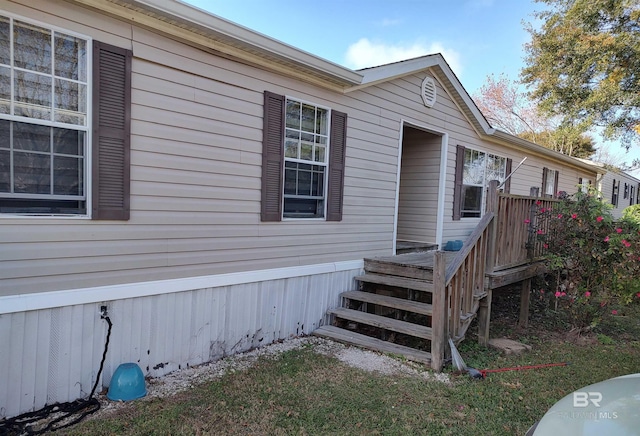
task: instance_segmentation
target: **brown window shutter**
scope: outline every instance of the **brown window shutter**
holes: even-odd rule
[[[131,111],[131,70],[132,52],[129,50],[94,41],[93,46],[93,108],[92,127],[93,131],[92,146],[92,219],[101,220],[128,220],[130,215],[130,133]]]
[[[461,145],[457,145],[455,174],[454,185],[453,212],[453,220],[461,220],[461,211],[462,203],[461,199],[462,193],[462,187],[464,167],[465,147]]]
[[[329,173],[327,195],[327,221],[342,221],[343,205],[344,181],[346,146],[347,122],[347,114],[333,110],[331,113],[329,165],[328,169]]]
[[[547,167],[543,167],[542,178],[541,192],[540,195],[542,197],[546,196],[547,178],[548,171],[549,171]]]
[[[555,191],[552,195],[552,197],[556,198],[559,191],[559,171],[555,171],[554,184],[554,191]]]
[[[284,96],[265,91],[264,98],[263,141],[261,218],[262,222],[273,221],[282,221],[282,208],[283,178],[282,174],[284,162],[284,132],[285,100]]]
[[[506,173],[505,177],[507,177],[511,174],[512,168],[512,159],[508,158],[507,158],[506,162],[505,173]],[[510,193],[511,176],[505,182],[503,187],[504,193]]]

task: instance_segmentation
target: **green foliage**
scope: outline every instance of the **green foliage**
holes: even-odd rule
[[[637,74],[640,69],[640,7],[637,0],[536,0],[547,5],[549,9],[536,13],[536,17],[543,22],[539,31],[529,24],[528,29],[532,39],[526,46],[526,66],[522,72],[522,81],[533,88],[531,96],[540,102],[540,109],[549,114],[563,116],[566,125],[597,123],[605,128],[604,134],[610,137],[620,137],[627,145],[640,134],[640,81]]]
[[[631,221],[636,223],[640,226],[640,204],[636,204],[636,205],[629,206],[624,209],[622,213],[622,216],[623,220],[627,221]]]
[[[598,342],[604,345],[611,345],[615,344],[615,340],[613,339],[609,336],[605,334],[598,334],[597,336]]]
[[[537,240],[542,246],[550,277],[547,283],[546,295],[554,309],[561,309],[568,313],[574,327],[585,328],[596,325],[605,315],[618,313],[608,307],[613,300],[629,303],[640,296],[640,223],[629,220],[615,221],[610,212],[610,206],[598,199],[595,190],[587,193],[579,192],[573,196],[568,196],[550,208],[540,208],[537,213],[535,226]]]
[[[593,155],[596,151],[593,138],[585,134],[583,129],[579,126],[573,126],[562,125],[550,131],[546,130],[538,132],[524,132],[517,135],[520,137],[552,150],[571,156],[581,158],[588,158]]]

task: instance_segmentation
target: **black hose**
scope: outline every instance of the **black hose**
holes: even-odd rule
[[[108,324],[108,328],[103,355],[94,385],[88,398],[84,399],[80,399],[70,402],[50,404],[37,411],[28,412],[21,415],[0,421],[0,436],[29,435],[36,435],[54,431],[74,425],[81,421],[87,416],[94,413],[100,409],[100,402],[94,396],[96,389],[97,389],[106,358],[113,324],[108,316],[102,316]],[[44,428],[37,429],[32,428],[34,424],[48,417],[54,413],[60,413],[62,415],[50,421]],[[75,414],[77,416],[69,421]]]

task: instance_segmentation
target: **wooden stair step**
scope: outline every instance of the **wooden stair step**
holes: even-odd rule
[[[357,346],[380,352],[401,355],[410,360],[430,365],[431,363],[431,353],[418,350],[408,347],[388,342],[334,326],[326,325],[315,330],[312,334],[318,336],[334,340],[339,342]]]
[[[328,310],[328,313],[338,318],[356,322],[405,334],[412,336],[430,340],[432,336],[432,329],[428,327],[404,321],[389,318],[356,310],[341,308]]]
[[[429,281],[388,275],[367,273],[367,274],[355,277],[357,281],[384,285],[414,290],[429,292],[433,292],[433,283]]]
[[[432,305],[415,301],[367,292],[355,291],[342,292],[341,296],[347,299],[370,303],[380,306],[388,307],[414,313],[431,316],[432,314]]]

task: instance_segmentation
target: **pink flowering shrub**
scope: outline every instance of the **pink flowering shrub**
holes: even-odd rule
[[[613,301],[625,303],[640,299],[640,225],[640,221],[625,218],[616,221],[610,213],[610,206],[597,198],[595,191],[567,196],[550,207],[538,208],[535,218],[530,225],[530,233],[535,244],[547,264],[548,274],[546,282],[549,297],[554,307],[567,310],[575,327],[584,328],[597,323],[601,317],[612,313],[607,308],[608,303]]]

